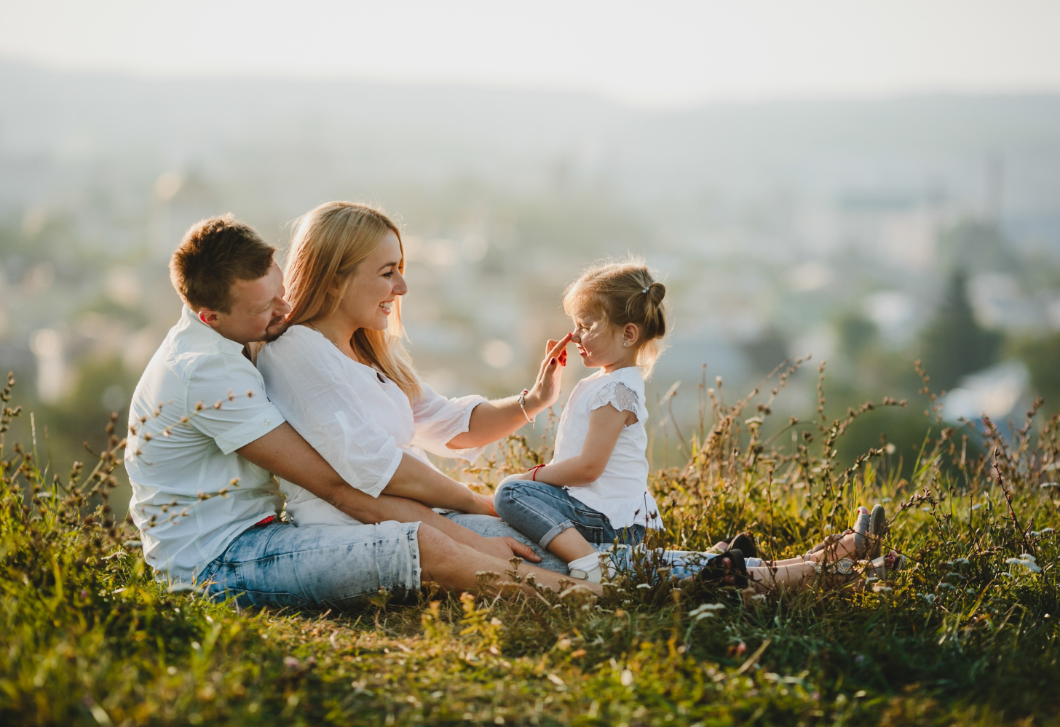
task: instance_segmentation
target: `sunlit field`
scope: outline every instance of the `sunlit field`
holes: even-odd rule
[[[696,550],[740,530],[751,530],[768,556],[790,557],[849,524],[857,503],[884,502],[892,519],[884,547],[902,551],[911,563],[891,581],[840,589],[822,580],[807,592],[744,601],[733,591],[696,592],[651,577],[651,563],[611,585],[600,600],[542,590],[535,596],[505,593],[506,574],[481,574],[482,594],[446,594],[427,587],[415,602],[399,603],[382,592],[354,612],[242,611],[154,583],[142,557],[136,532],[115,519],[107,502],[124,446],[116,416],[108,425],[109,449],[83,464],[38,462],[32,442],[11,442],[7,426],[21,413],[12,379],[3,391],[2,490],[0,497],[0,722],[19,725],[270,724],[850,724],[1055,723],[1058,713],[1060,592],[1056,568],[1060,416],[1033,411],[1012,429],[986,421],[945,429],[935,417],[928,380],[918,400],[868,403],[838,421],[824,419],[826,380],[821,366],[818,408],[790,421],[772,422],[770,408],[801,361],[776,374],[748,398],[728,403],[718,381],[701,387],[702,425],[679,443],[687,462],[653,474],[652,484],[668,527],[652,544]],[[924,431],[935,425],[908,471],[885,443],[841,467],[836,449],[850,423],[885,406],[925,409]],[[550,455],[511,437],[493,459],[460,476],[490,484]]]

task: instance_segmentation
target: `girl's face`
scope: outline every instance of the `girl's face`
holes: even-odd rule
[[[571,341],[576,345],[583,362],[587,367],[609,369],[629,357],[630,349],[622,345],[623,340],[622,329],[610,324],[599,314],[582,310],[575,312],[572,318],[574,325]]]
[[[397,297],[406,294],[408,289],[404,279],[398,268],[402,258],[400,242],[394,232],[388,232],[387,236],[358,266],[346,285],[337,312],[357,329],[386,330],[393,305]]]

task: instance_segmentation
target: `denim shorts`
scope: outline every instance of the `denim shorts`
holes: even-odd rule
[[[575,527],[590,545],[608,545],[617,542],[624,545],[637,545],[644,539],[645,526],[639,525],[615,529],[606,516],[569,495],[565,489],[536,481],[511,481],[501,486],[495,494],[494,505],[499,516],[506,522],[545,549],[557,535],[568,529]]]
[[[372,525],[317,525],[300,527],[278,522],[250,528],[235,539],[221,556],[211,562],[198,574],[197,582],[206,586],[205,595],[218,600],[233,596],[239,606],[306,607],[350,608],[383,588],[401,598],[419,591],[421,571],[417,533],[419,524],[387,521]]]

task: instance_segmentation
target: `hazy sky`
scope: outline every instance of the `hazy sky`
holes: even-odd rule
[[[412,82],[456,82],[498,86],[585,90],[644,105],[684,105],[706,100],[814,96],[878,96],[904,93],[1060,91],[1060,3],[1056,0],[738,0],[710,1],[537,0],[520,3],[497,0],[374,1],[180,0],[0,0],[0,56],[65,69],[105,70],[146,75],[274,75]]]

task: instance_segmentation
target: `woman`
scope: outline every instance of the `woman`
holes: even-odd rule
[[[473,461],[487,444],[511,434],[555,402],[559,393],[560,359],[571,336],[550,342],[533,387],[518,396],[491,402],[477,396],[447,400],[419,381],[402,342],[400,300],[408,290],[403,277],[404,257],[399,228],[381,212],[362,205],[336,201],[316,207],[303,218],[292,243],[285,269],[286,296],[292,308],[287,333],[263,348],[257,359],[269,396],[290,424],[351,484],[368,493],[404,494],[430,506],[463,510],[467,514],[447,513],[446,534],[479,550],[498,556],[520,555],[538,560],[527,539],[493,516],[491,503],[430,467],[422,451]],[[299,487],[280,480],[294,524],[353,524],[357,521]],[[673,574],[691,576],[703,569],[707,577],[738,581],[728,569],[742,570],[738,552],[719,559],[727,568],[701,569],[709,555],[673,553]],[[809,559],[858,554],[865,548],[849,536]],[[542,553],[544,568],[565,574],[567,564],[550,554]],[[813,571],[813,562],[790,573],[791,582],[804,582]],[[786,571],[772,571],[769,585],[786,583],[789,576]]]
[[[455,539],[489,554],[508,559],[515,555],[534,561],[540,560],[526,539],[495,518],[491,498],[475,494],[431,467],[422,452],[473,460],[486,445],[513,432],[555,402],[559,393],[560,362],[556,358],[568,340],[552,341],[532,388],[520,395],[492,403],[476,395],[448,401],[418,380],[402,342],[400,299],[407,290],[403,277],[404,261],[399,230],[386,216],[365,206],[338,202],[322,205],[304,216],[287,256],[285,276],[286,296],[292,307],[287,333],[261,350],[257,362],[272,400],[291,423],[348,482],[370,494],[386,493],[406,496],[432,507],[463,511],[430,523]],[[291,483],[280,481],[294,524],[355,524],[354,519]],[[560,560],[548,555],[541,566],[559,572],[565,570]]]

